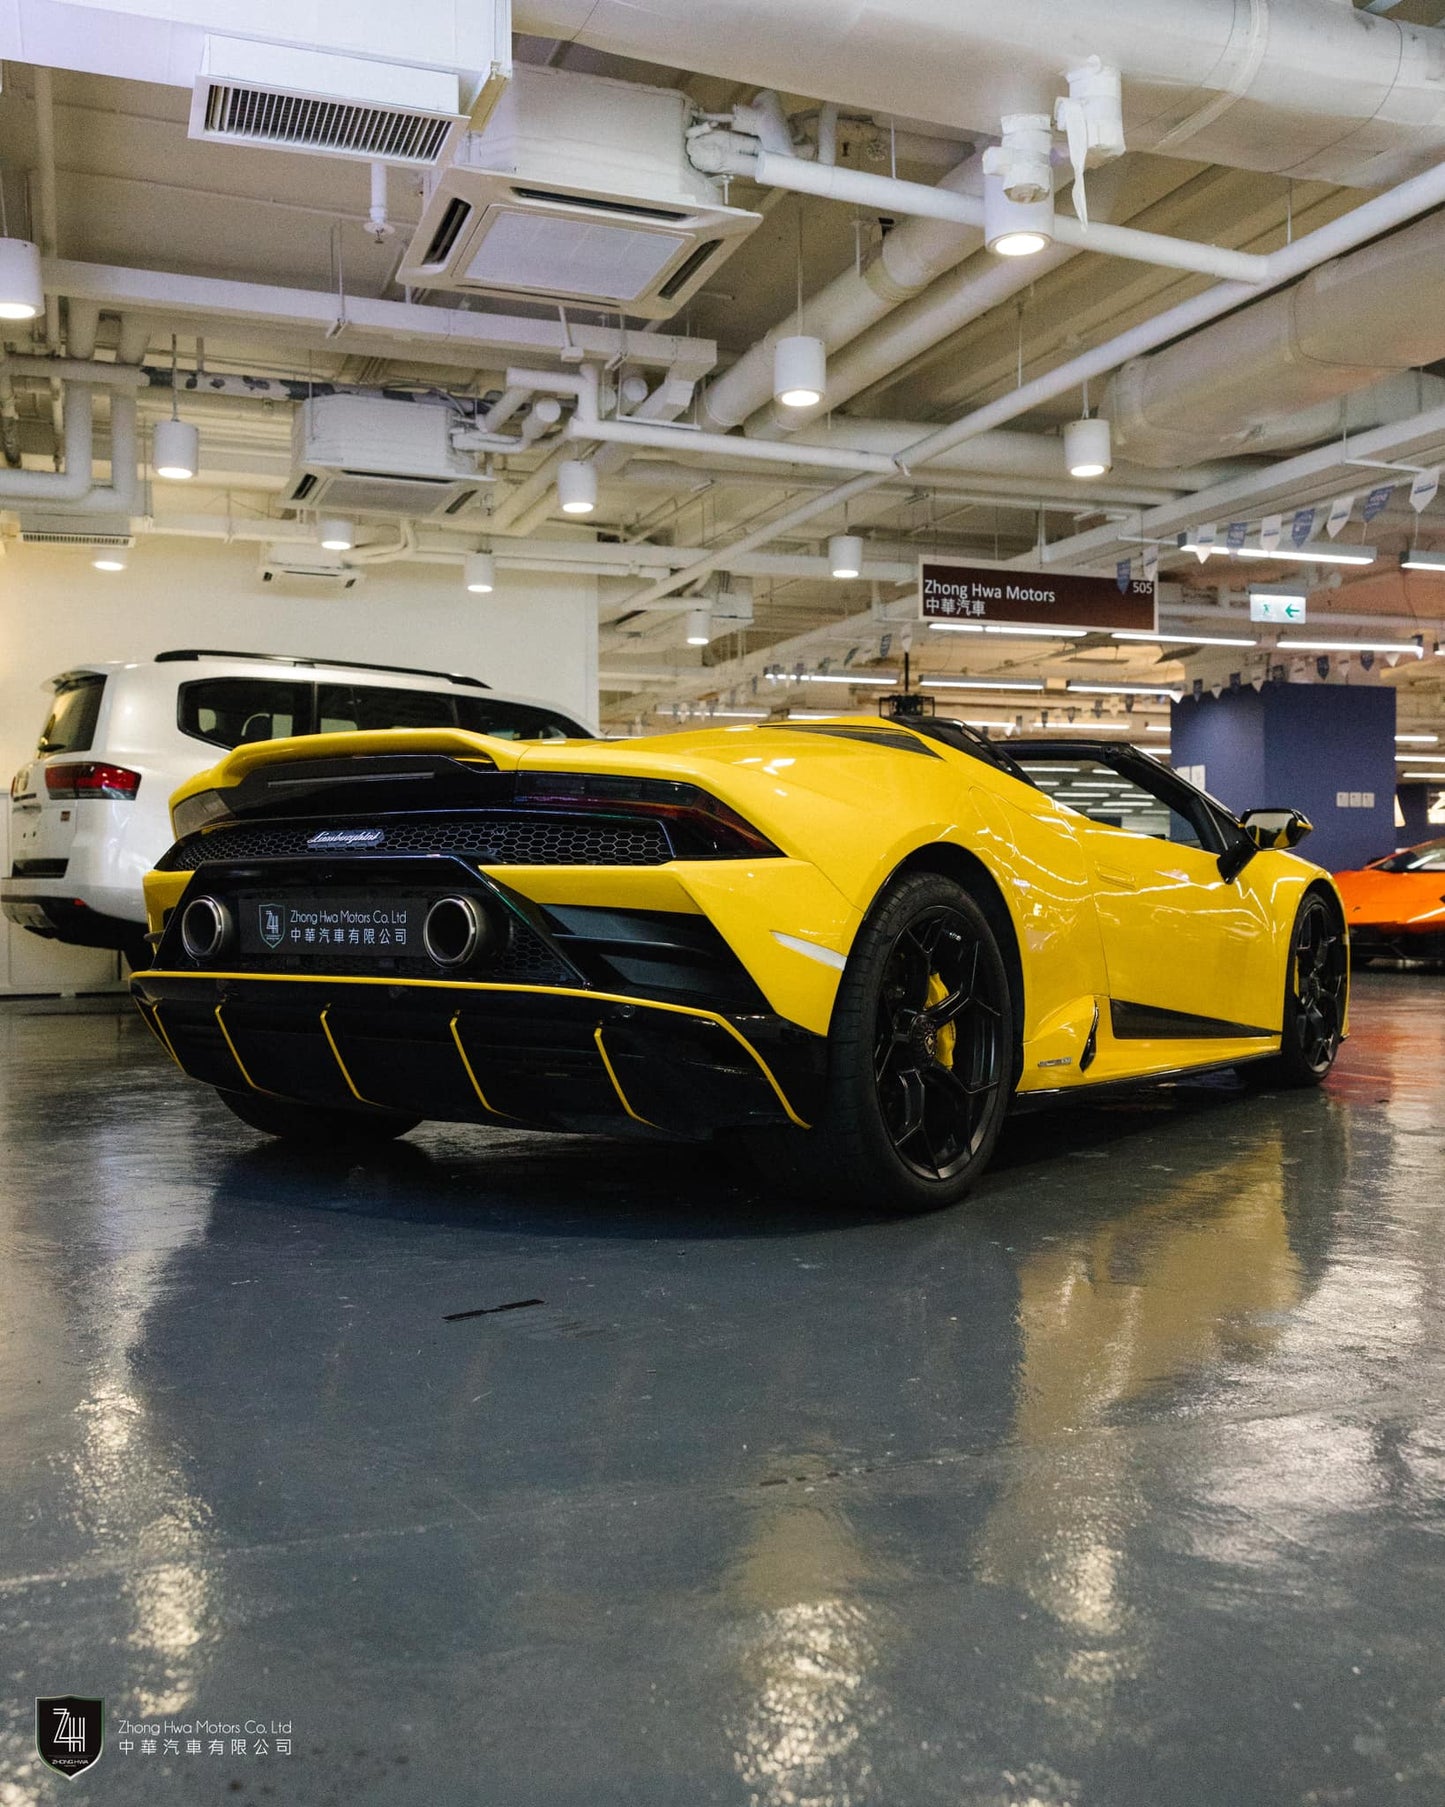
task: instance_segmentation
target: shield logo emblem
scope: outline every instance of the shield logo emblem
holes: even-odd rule
[[[100,1699],[67,1696],[36,1698],[36,1743],[38,1754],[47,1766],[67,1779],[73,1779],[93,1765],[102,1753],[104,1734],[104,1701]]]
[[[262,941],[268,947],[274,949],[280,945],[284,936],[284,914],[282,906],[263,904],[258,907],[259,930]]]

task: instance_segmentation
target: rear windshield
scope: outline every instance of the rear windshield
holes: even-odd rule
[[[581,726],[552,710],[503,700],[398,688],[345,684],[318,685],[318,730],[322,732],[451,726],[513,740],[557,740],[588,737]]]
[[[1405,850],[1377,863],[1374,869],[1394,873],[1421,872],[1445,872],[1445,840],[1437,840]]]
[[[87,751],[92,748],[106,678],[102,673],[65,681],[57,691],[37,746],[39,755]]]

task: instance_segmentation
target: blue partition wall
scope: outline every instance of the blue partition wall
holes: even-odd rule
[[[1302,809],[1316,829],[1300,852],[1333,872],[1357,866],[1390,851],[1397,844],[1394,815],[1396,696],[1384,685],[1266,684],[1258,693],[1250,686],[1173,704],[1171,719],[1171,763],[1177,768],[1204,767],[1203,786],[1237,813],[1257,806],[1287,806]]]

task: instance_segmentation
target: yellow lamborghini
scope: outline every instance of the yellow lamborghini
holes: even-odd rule
[[[749,724],[633,741],[524,744],[448,729],[309,737],[243,746],[178,791],[171,806],[177,841],[146,881],[154,965],[132,981],[138,1008],[176,1062],[257,1130],[310,1142],[395,1137],[425,1118],[697,1140],[743,1131],[840,1192],[911,1210],[956,1200],[984,1168],[1009,1104],[1257,1061],[1280,1083],[1314,1084],[1329,1071],[1346,1028],[1347,957],[1343,910],[1329,877],[1288,850],[1310,826],[1293,811],[1258,812],[1241,820],[1137,749],[1096,740],[992,742],[955,723],[917,715]]]

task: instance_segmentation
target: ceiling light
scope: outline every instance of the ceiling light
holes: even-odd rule
[[[1445,572],[1445,553],[1435,552],[1424,552],[1414,549],[1402,556],[1401,569]]]
[[[469,593],[488,594],[495,590],[495,564],[493,556],[489,551],[479,550],[466,555],[464,570],[464,586]]]
[[[1202,557],[1219,556],[1256,560],[1266,559],[1362,566],[1373,563],[1377,554],[1374,547],[1358,546],[1346,549],[1310,543],[1302,547],[1278,547],[1271,551],[1255,546],[1243,546],[1237,549],[1216,543],[1208,546],[1195,544],[1185,539],[1179,549],[1193,552]]]
[[[1319,652],[1334,652],[1347,653],[1368,651],[1373,653],[1423,656],[1423,647],[1414,642],[1373,642],[1300,639],[1281,636],[1277,645],[1282,649]]]
[[[783,683],[810,682],[844,684],[857,688],[867,688],[895,684],[899,681],[896,675],[891,674],[819,673],[767,673],[768,681]]]
[[[172,481],[185,481],[195,476],[199,462],[199,431],[194,425],[173,416],[155,422],[152,438],[152,461],[157,477]]]
[[[1399,779],[1407,780],[1445,781],[1445,771],[1408,771],[1396,775]]]
[[[686,617],[686,643],[691,646],[706,647],[712,640],[712,611],[706,607],[696,607],[689,610]]]
[[[556,488],[561,512],[571,515],[587,515],[594,511],[597,503],[598,486],[596,467],[589,461],[570,459],[561,461],[557,467]]]
[[[1046,688],[1043,681],[1018,680],[1010,681],[984,680],[961,678],[924,678],[919,681],[922,689],[940,689],[995,690],[1041,692]]]
[[[773,394],[779,405],[792,408],[810,407],[821,402],[826,392],[826,347],[821,339],[808,335],[796,334],[780,338],[775,342]]]
[[[1160,697],[1167,696],[1177,701],[1182,693],[1174,687],[1121,684],[1092,684],[1070,680],[1067,687],[1070,693],[1075,694]]]
[[[32,242],[14,238],[0,238],[0,319],[15,321],[33,319],[44,311],[45,301],[38,246]]]
[[[1439,735],[1434,733],[1399,732],[1394,735],[1396,743],[1431,744],[1437,744],[1439,740]]]
[[[1116,640],[1161,645],[1210,645],[1251,648],[1255,647],[1260,643],[1254,638],[1216,636],[1204,634],[1189,634],[1185,633],[1165,634],[1152,633],[1141,630],[1121,630],[1112,632],[1111,637]]]
[[[92,561],[93,567],[98,570],[108,572],[120,572],[127,568],[127,553],[121,548],[106,548],[96,554]]]
[[[1107,474],[1112,464],[1111,430],[1108,419],[1098,416],[1086,417],[1066,423],[1063,437],[1065,462],[1070,475],[1079,479],[1095,478]]]
[[[860,575],[863,558],[863,540],[859,537],[848,533],[831,536],[828,542],[828,556],[831,575],[836,579],[854,579]]]
[[[323,518],[318,523],[318,536],[320,545],[325,549],[336,551],[347,551],[352,549],[355,543],[355,529],[350,521],[339,518]]]
[[[984,180],[984,231],[987,248],[997,255],[1007,257],[1025,257],[1038,254],[1052,242],[1054,227],[1054,203],[1051,195],[1029,202],[1014,201],[1006,194],[1002,176],[986,174]]]

